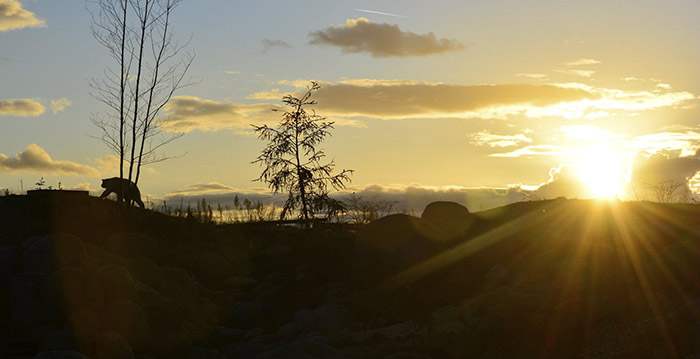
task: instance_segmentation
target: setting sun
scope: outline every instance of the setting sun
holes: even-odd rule
[[[581,152],[575,165],[577,169],[579,179],[586,187],[591,196],[598,198],[609,198],[621,196],[628,177],[626,168],[628,167],[626,163],[624,154],[616,152],[607,146],[601,145],[592,146]]]

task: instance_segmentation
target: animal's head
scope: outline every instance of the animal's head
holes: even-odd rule
[[[102,182],[101,186],[102,188],[106,188],[106,180],[104,179],[102,179]]]

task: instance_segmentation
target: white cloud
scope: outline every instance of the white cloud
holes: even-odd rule
[[[24,117],[35,117],[45,113],[45,107],[35,99],[11,99],[9,100],[0,100],[0,116],[2,115]]]
[[[68,107],[72,105],[72,101],[71,101],[67,98],[60,98],[62,99],[54,100],[50,100],[50,105],[52,109],[53,114],[56,114],[64,110]]]
[[[8,173],[28,172],[43,175],[55,174],[56,175],[81,176],[98,177],[100,174],[98,170],[92,167],[65,160],[53,160],[49,154],[42,148],[35,144],[30,144],[25,150],[12,157],[0,153],[0,171]]]
[[[422,35],[411,32],[403,32],[398,26],[384,23],[374,23],[364,17],[356,19],[348,19],[344,25],[332,26],[324,30],[312,32],[310,44],[319,45],[328,45],[340,47],[343,53],[357,53],[364,52],[369,53],[374,57],[396,57],[423,56],[461,50],[466,47],[457,41],[436,37],[432,32]]]
[[[589,58],[580,58],[580,59],[565,63],[564,65],[567,66],[578,66],[589,65],[600,64],[601,62],[597,60]]]
[[[34,13],[23,8],[21,3],[17,0],[0,0],[0,32],[25,28],[34,28],[46,26],[45,21],[36,17]]]
[[[520,144],[524,142],[531,143],[532,139],[528,137],[524,134],[506,135],[493,134],[487,131],[483,131],[467,135],[473,139],[471,143],[478,146],[501,147],[506,147],[515,146]]]
[[[521,148],[508,152],[502,153],[498,153],[490,154],[489,157],[504,157],[513,158],[522,157],[545,156],[563,155],[571,152],[570,150],[564,147],[545,144],[540,145],[532,145]]]
[[[561,69],[557,70],[553,70],[556,72],[562,73],[567,75],[583,77],[589,78],[593,76],[595,73],[595,71],[591,70],[566,69],[565,69]]]

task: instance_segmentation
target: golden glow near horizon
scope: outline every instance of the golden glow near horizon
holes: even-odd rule
[[[352,191],[404,201],[408,207],[422,207],[406,198],[450,198],[481,210],[528,198],[570,198],[617,197],[621,200],[656,200],[648,186],[664,182],[685,184],[700,201],[700,86],[697,80],[700,54],[693,51],[700,28],[698,1],[645,2],[644,7],[631,2],[509,2],[505,13],[498,2],[443,1],[436,4],[413,0],[378,5],[370,0],[354,4],[313,0],[298,2],[219,2],[215,5],[187,0],[179,6],[175,32],[181,40],[192,34],[186,50],[198,54],[189,75],[199,83],[177,91],[162,112],[162,131],[187,134],[162,150],[174,159],[154,164],[139,182],[142,194],[157,201],[180,197],[230,204],[234,196],[265,199],[270,193],[250,180],[259,176],[261,169],[250,163],[265,145],[254,136],[251,125],[276,125],[281,114],[270,109],[280,107],[283,95],[303,92],[312,78],[321,84],[312,110],[334,123],[333,135],[321,146],[339,167],[353,169]],[[108,108],[90,96],[89,84],[74,79],[102,79],[111,62],[108,52],[90,36],[90,17],[80,2],[9,0],[23,15],[0,19],[2,50],[0,65],[0,191],[22,192],[43,176],[47,183],[101,192],[100,179],[119,175],[113,151],[92,136],[98,135],[90,116],[111,116]]]

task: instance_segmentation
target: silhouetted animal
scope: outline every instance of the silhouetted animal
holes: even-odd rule
[[[136,202],[141,208],[145,208],[145,206],[141,199],[140,192],[137,185],[127,179],[122,179],[114,176],[113,178],[103,179],[101,187],[106,189],[100,196],[100,198],[105,198],[112,193],[116,193],[120,203],[125,199],[129,204],[132,201]]]

